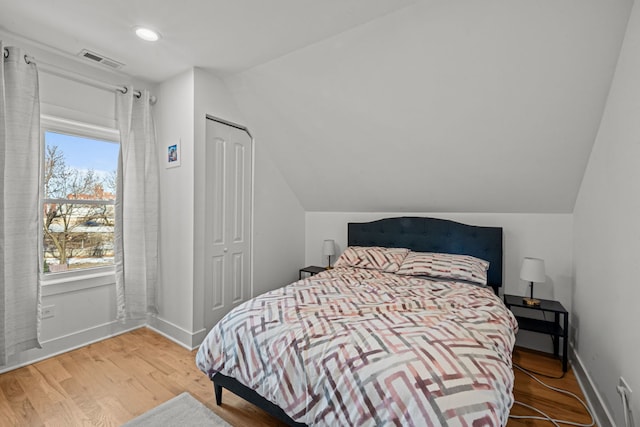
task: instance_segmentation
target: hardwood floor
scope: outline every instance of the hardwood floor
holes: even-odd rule
[[[583,424],[589,424],[592,420],[582,405],[574,398],[548,389],[517,369],[514,369],[515,375],[514,395],[516,400],[535,407],[556,419],[572,421]],[[561,361],[549,355],[531,350],[516,348],[513,355],[513,363],[530,370],[553,377],[562,375]],[[535,375],[543,382],[551,386],[569,391],[577,395],[584,401],[584,397],[571,367],[562,379],[547,378],[541,375]],[[509,419],[508,427],[533,426],[551,426],[551,422]],[[511,409],[511,415],[536,415],[533,411],[516,404]]]
[[[143,328],[0,375],[0,426],[117,426],[186,391],[234,426],[280,426],[284,425],[264,412],[227,391],[223,392],[223,405],[219,407],[215,404],[212,382],[195,367],[195,351],[190,352],[150,330]],[[515,399],[533,405],[555,417],[588,423],[589,419],[579,403],[544,388],[520,372],[516,371]],[[534,370],[551,375],[561,374],[560,362],[543,354],[516,348],[514,362]],[[571,390],[582,396],[573,374],[570,370],[562,380],[544,379],[548,384]],[[509,420],[508,427],[551,425],[547,422]],[[514,406],[512,414],[530,414],[531,411]]]

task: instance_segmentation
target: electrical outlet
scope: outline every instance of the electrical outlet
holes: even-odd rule
[[[42,317],[43,319],[55,317],[55,305],[50,305],[48,306],[43,306],[42,309]]]
[[[576,350],[578,347],[578,331],[576,326],[571,326],[570,328],[569,341],[573,346]]]
[[[628,400],[630,399],[632,392],[631,388],[623,377],[620,377],[619,380],[618,392],[622,395],[624,392],[624,394]]]

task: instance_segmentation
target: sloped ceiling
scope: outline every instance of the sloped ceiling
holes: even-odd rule
[[[624,34],[631,3],[587,0],[555,1],[421,1],[404,9],[226,79],[248,117],[247,122],[258,137],[257,144],[267,144],[277,164],[307,211],[476,212],[571,213],[596,134]]]
[[[585,168],[596,135],[633,0],[320,0],[187,0],[183,1],[131,0],[0,0],[0,28],[72,56],[85,47],[126,63],[124,72],[156,83],[191,67],[201,67],[224,77],[258,143],[265,146],[306,211],[480,212],[571,213]],[[133,39],[131,28],[144,23],[159,30],[163,37],[155,46]]]

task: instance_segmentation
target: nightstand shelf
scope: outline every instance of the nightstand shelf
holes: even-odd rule
[[[510,295],[504,294],[504,300],[505,304],[511,311],[513,307],[534,311],[549,312],[554,314],[554,320],[550,321],[532,318],[519,314],[515,316],[520,330],[524,330],[551,335],[553,343],[554,355],[559,358],[559,342],[561,337],[563,342],[562,365],[563,372],[567,372],[568,366],[568,312],[559,301],[540,299],[540,306],[531,306],[524,303],[522,296]],[[560,316],[562,316],[563,324],[560,323]]]
[[[534,319],[522,316],[515,316],[518,322],[520,329],[551,335],[564,336],[563,328],[556,324],[552,321],[548,321],[544,320]]]

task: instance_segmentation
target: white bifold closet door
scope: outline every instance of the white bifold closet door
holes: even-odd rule
[[[208,330],[235,306],[251,298],[251,255],[252,169],[252,139],[246,129],[207,117],[206,124],[206,155],[205,248],[205,322]]]

